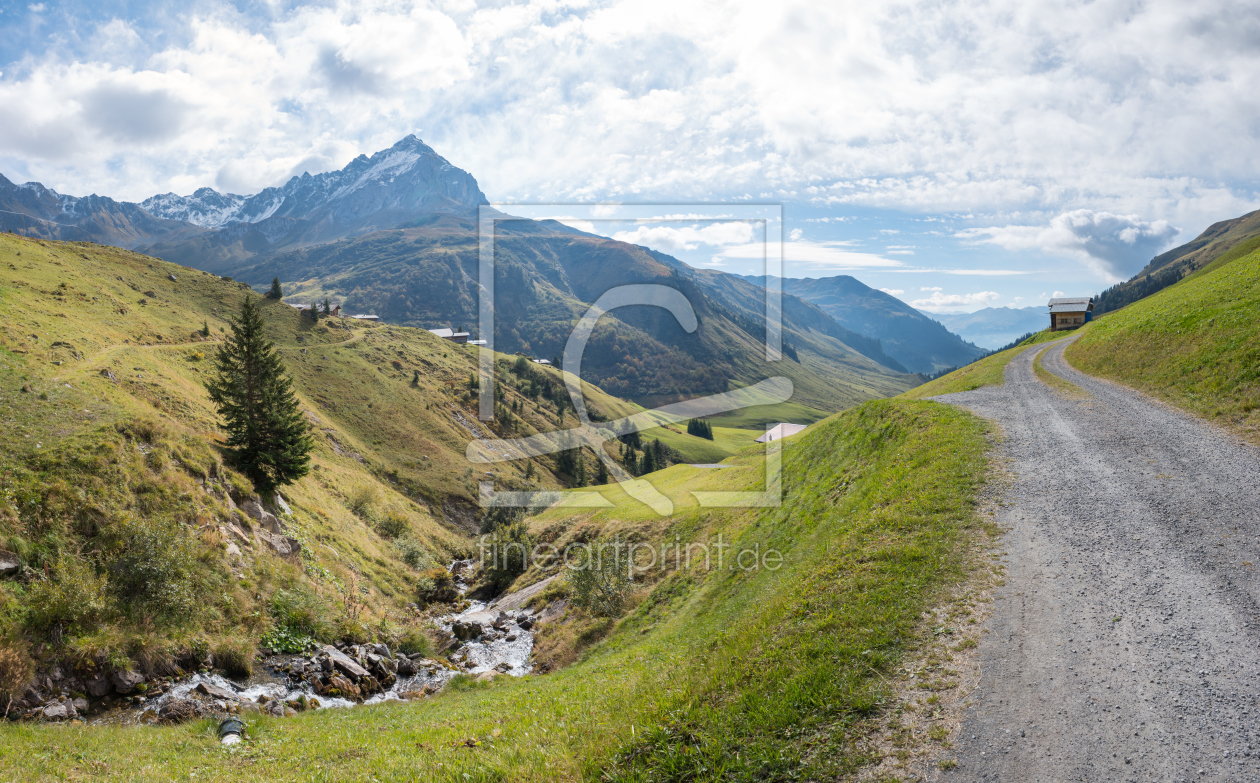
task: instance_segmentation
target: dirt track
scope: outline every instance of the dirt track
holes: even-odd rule
[[[1031,365],[1041,346],[1031,348],[1009,363],[1005,385],[937,398],[969,409],[1001,425],[1003,454],[1015,479],[997,520],[1009,531],[1004,538],[1008,574],[979,650],[983,674],[963,721],[957,768],[938,776],[947,781],[1260,781],[1260,451],[1209,425],[1124,388],[1077,373],[1063,360],[1063,342],[1045,348],[1044,367],[1087,390],[1091,397],[1072,400],[1037,380]]]

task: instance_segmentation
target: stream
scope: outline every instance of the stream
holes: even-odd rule
[[[434,618],[435,626],[454,636],[446,662],[418,655],[404,656],[381,644],[321,646],[303,655],[272,655],[263,659],[255,675],[240,682],[216,673],[200,673],[176,682],[157,682],[153,695],[130,697],[123,706],[88,715],[88,724],[155,724],[176,708],[195,709],[197,715],[221,715],[260,712],[281,716],[305,709],[335,709],[420,698],[440,691],[456,674],[523,676],[533,670],[530,662],[534,641],[535,612],[523,607],[524,599],[538,592],[538,585],[514,594],[502,596],[490,603],[472,601],[461,611]],[[461,597],[469,588],[463,577],[473,561],[455,561],[448,566]],[[346,697],[354,690],[362,691],[357,699]]]

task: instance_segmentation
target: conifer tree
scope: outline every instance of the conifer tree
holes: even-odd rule
[[[309,454],[313,447],[308,425],[301,412],[280,356],[265,335],[260,310],[252,297],[247,297],[242,305],[240,317],[231,322],[232,333],[215,354],[215,374],[206,384],[211,400],[215,403],[228,434],[227,446],[234,462],[253,482],[261,493],[298,480],[309,471]]]
[[[267,295],[268,298],[278,300],[283,299],[283,294],[281,284],[278,277],[273,277],[270,290]]]
[[[208,325],[208,321],[203,319],[203,326],[201,330],[202,337],[210,337],[210,329]]]
[[[600,485],[607,484],[609,479],[609,475],[603,459],[596,458],[597,466],[596,483]]]

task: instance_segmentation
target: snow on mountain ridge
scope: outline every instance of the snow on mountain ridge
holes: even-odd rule
[[[412,134],[387,149],[368,156],[360,155],[340,170],[313,175],[306,173],[290,178],[283,186],[267,188],[249,197],[221,193],[205,186],[188,197],[170,193],[154,196],[141,203],[143,208],[157,216],[188,222],[204,228],[219,228],[236,223],[257,223],[274,216],[304,218],[321,209],[337,210],[333,203],[370,188],[380,191],[366,196],[368,210],[415,208],[424,204],[473,206],[486,202],[473,177],[451,164]],[[353,205],[347,211],[359,213],[361,205]]]

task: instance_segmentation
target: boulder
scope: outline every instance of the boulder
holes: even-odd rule
[[[86,681],[85,689],[87,693],[94,698],[100,698],[109,694],[113,689],[113,685],[109,677],[105,673],[101,673]]]
[[[498,675],[498,673],[492,670],[491,671],[481,672],[475,679],[477,682],[486,682],[494,680]]]
[[[115,375],[108,368],[104,368],[100,370],[100,376],[110,381],[116,381],[117,379]]]
[[[417,667],[411,659],[404,657],[399,657],[397,664],[397,675],[401,677],[410,677],[415,675],[417,671]]]
[[[177,282],[177,277],[173,274],[168,274],[168,279],[173,282]]]
[[[531,630],[534,626],[534,621],[528,617],[524,617],[517,621],[517,625],[524,630]]]
[[[63,720],[71,717],[70,710],[73,708],[64,703],[53,703],[43,708],[42,714],[45,719],[50,720]]]
[[[483,632],[483,628],[480,622],[469,620],[455,620],[452,625],[452,631],[455,637],[460,640],[465,641],[477,638],[481,636]]]
[[[121,694],[129,694],[139,685],[145,681],[144,675],[136,672],[116,671],[111,678],[114,687],[117,692]]]
[[[23,695],[23,698],[27,705],[32,708],[42,706],[45,702],[43,695],[33,688],[27,687]]]
[[[230,522],[226,525],[220,527],[225,537],[231,536],[241,545],[249,546],[252,542],[251,538],[247,535],[236,525]]]
[[[165,703],[159,711],[159,720],[164,723],[173,724],[184,723],[197,717],[202,713],[201,705],[190,699],[174,699]]]
[[[242,552],[235,542],[230,541],[226,543],[225,551],[228,556],[240,558],[242,556]]]
[[[301,545],[295,538],[275,534],[266,530],[260,530],[256,533],[260,539],[279,556],[283,558],[291,558],[299,556]]]
[[[250,499],[240,504],[240,510],[249,517],[257,521],[262,528],[278,535],[284,532],[282,524],[276,516],[265,510],[261,503],[255,499]]]
[[[21,563],[17,555],[8,552],[0,551],[0,577],[16,575],[21,569]]]
[[[198,684],[194,690],[198,693],[213,698],[228,701],[234,701],[239,700],[239,696],[235,693],[210,683],[203,682]]]
[[[512,665],[505,662],[502,662],[494,667],[494,671],[502,673],[506,673],[510,671],[513,667]]]
[[[492,624],[495,629],[503,630],[512,624],[512,618],[503,612],[500,612]]]
[[[89,704],[87,700],[83,698],[76,698],[70,701],[77,713],[86,713],[89,708]]]
[[[281,515],[289,516],[293,514],[292,510],[280,493],[276,492],[273,497],[273,506]]]
[[[327,654],[336,668],[353,678],[357,679],[361,679],[369,676],[369,672],[353,660],[343,653],[330,646],[325,645],[322,650]]]

